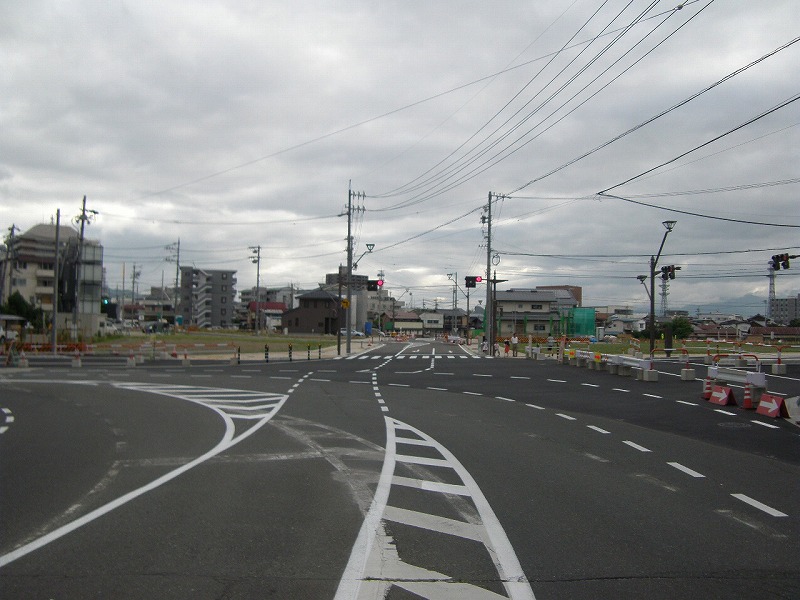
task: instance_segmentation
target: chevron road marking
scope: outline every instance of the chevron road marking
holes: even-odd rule
[[[336,593],[335,600],[362,600],[385,597],[393,586],[425,598],[447,600],[484,600],[504,598],[535,600],[534,594],[509,541],[500,523],[474,479],[452,453],[425,433],[398,420],[384,416],[387,432],[386,453],[378,487],[355,544]],[[473,540],[483,544],[496,569],[506,595],[469,583],[455,577],[410,564],[401,558],[394,540],[387,533],[385,524],[389,522],[419,528],[438,534]],[[479,518],[475,523],[420,512],[388,504],[391,486],[401,486],[431,493],[452,494],[471,500]],[[396,468],[407,464],[450,468],[462,483],[451,484],[396,475]],[[436,451],[440,457],[418,456],[412,452],[415,447]],[[398,444],[408,447],[410,454],[398,454]]]

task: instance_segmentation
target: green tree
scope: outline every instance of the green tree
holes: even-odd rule
[[[692,334],[693,330],[692,325],[688,318],[679,316],[674,318],[672,321],[672,329],[674,338],[679,339],[686,339]]]

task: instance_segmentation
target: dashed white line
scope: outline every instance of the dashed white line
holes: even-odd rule
[[[763,426],[764,427],[776,429],[781,429],[778,426],[760,421],[756,420],[751,420],[752,423]]]
[[[582,386],[589,387],[598,388],[600,387],[598,384],[584,383],[579,384]]]
[[[560,417],[567,420],[574,421],[577,419],[575,418],[570,416],[562,413],[557,413],[556,416]]]
[[[592,425],[588,425],[587,427],[597,432],[604,434],[610,434],[610,432],[601,428],[597,426]]]
[[[481,396],[483,395],[482,393],[467,391],[462,392],[467,395]]]
[[[727,411],[720,409],[714,409],[715,411],[716,412],[727,415],[732,416],[737,416],[737,414],[729,411]]]
[[[734,497],[772,516],[779,517],[787,517],[787,514],[777,510],[751,498],[743,494],[730,494]]]
[[[566,383],[566,380],[554,379],[547,379],[547,381],[551,382],[562,383]]]
[[[500,396],[497,396],[496,399],[502,400],[510,402],[514,402],[515,400],[513,399]]]
[[[668,462],[667,464],[695,478],[703,478],[706,477],[702,474],[676,462]]]
[[[546,410],[545,408],[534,404],[526,403],[526,406],[539,410]]]
[[[643,395],[647,397],[655,398],[658,399],[662,399],[663,397],[659,395],[644,393]]]
[[[630,393],[630,390],[626,389],[618,388],[612,388],[612,391],[616,391],[626,393]]]
[[[651,452],[651,450],[633,442],[628,440],[624,440],[623,443],[633,448],[642,452]]]
[[[431,387],[430,387],[425,388],[429,390],[440,391],[447,391],[447,388]]]
[[[513,379],[530,380],[531,378],[527,376],[512,376],[509,378]]]
[[[678,400],[675,402],[690,406],[700,406],[696,403],[687,401],[680,400]]]

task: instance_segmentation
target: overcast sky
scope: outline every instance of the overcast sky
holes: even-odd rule
[[[584,305],[628,305],[644,311],[648,296],[636,276],[645,274],[665,232],[662,220],[676,220],[658,264],[683,267],[669,287],[669,308],[710,309],[728,299],[752,294],[761,299],[745,309],[750,315],[766,310],[768,261],[778,252],[800,253],[800,53],[798,0],[697,0],[682,3],[635,0],[352,1],[0,0],[0,130],[0,224],[4,237],[13,223],[23,232],[61,212],[62,224],[79,214],[82,196],[97,214],[85,235],[102,243],[109,287],[129,289],[132,265],[141,269],[140,290],[174,281],[175,267],[165,246],[180,241],[181,265],[236,270],[239,290],[257,283],[249,247],[261,245],[261,285],[312,288],[346,261],[348,189],[366,194],[354,202],[355,259],[375,244],[358,265],[358,275],[385,274],[386,288],[416,305],[453,301],[448,274],[485,275],[487,260],[482,216],[491,192],[502,196],[492,204],[494,262],[501,289],[547,285],[582,285]],[[775,278],[778,298],[800,294],[800,261]]]

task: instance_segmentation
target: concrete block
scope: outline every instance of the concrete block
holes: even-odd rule
[[[785,363],[779,364],[776,363],[771,366],[771,371],[773,375],[787,375],[787,366]]]
[[[694,381],[696,378],[695,369],[691,368],[683,368],[681,371],[681,381]]]
[[[631,376],[632,376],[637,380],[643,380],[643,374],[644,370],[642,368],[636,367],[631,367]]]
[[[640,380],[650,382],[658,382],[658,371],[654,369],[642,369],[642,376]]]

